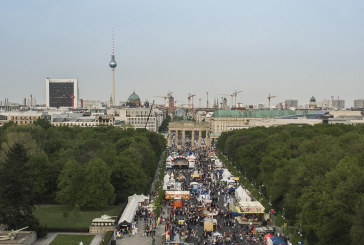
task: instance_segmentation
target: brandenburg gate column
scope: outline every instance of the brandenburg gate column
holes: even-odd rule
[[[211,146],[211,141],[209,133],[209,130],[207,130],[206,133],[206,146]]]
[[[192,147],[196,145],[194,143],[195,141],[195,131],[196,130],[192,129],[192,134],[191,141],[191,145]]]
[[[185,130],[182,130],[182,146],[185,146]]]
[[[198,141],[198,146],[201,147],[201,146],[202,140],[201,142],[202,138],[201,140],[202,135],[202,131],[201,130],[197,131],[199,132]]]
[[[168,129],[167,142],[168,140],[168,146],[171,146],[172,135],[171,134],[171,129]]]

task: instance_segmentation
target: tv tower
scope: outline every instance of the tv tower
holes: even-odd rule
[[[111,60],[109,64],[109,65],[112,69],[112,101],[111,106],[114,106],[115,104],[115,82],[114,71],[117,65],[116,60],[115,62],[114,47],[114,30],[113,28],[112,35],[112,51]]]

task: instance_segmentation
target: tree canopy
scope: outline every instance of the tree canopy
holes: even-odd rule
[[[248,179],[255,180],[256,184],[260,186],[266,198],[270,198],[274,208],[283,211],[289,225],[302,226],[303,233],[309,244],[362,244],[363,238],[359,235],[364,232],[363,221],[364,160],[364,127],[347,125],[322,125],[311,126],[285,126],[265,128],[259,127],[248,129],[225,132],[220,136],[216,145],[219,151],[225,153],[238,170],[246,175]]]
[[[7,124],[0,128],[0,141],[1,145],[0,154],[3,156],[0,161],[0,179],[1,183],[0,192],[0,222],[5,219],[4,213],[21,212],[20,207],[13,206],[12,202],[27,203],[31,206],[26,213],[31,213],[32,204],[49,203],[57,203],[84,208],[99,209],[111,204],[116,204],[126,201],[128,196],[135,193],[140,194],[147,194],[150,188],[149,181],[153,178],[161,155],[165,148],[166,141],[162,135],[142,129],[107,127],[103,126],[82,128],[78,127],[55,127],[50,125],[43,119],[32,125],[20,126],[12,124]],[[15,194],[11,194],[16,192],[21,200],[15,200]],[[15,226],[15,222],[8,220],[7,224]]]

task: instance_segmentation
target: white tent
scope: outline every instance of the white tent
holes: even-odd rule
[[[133,196],[129,196],[128,198],[128,202],[133,198],[137,198],[135,199],[139,202],[137,203],[143,203],[147,200],[149,200],[149,197],[142,194],[140,195],[134,194]]]
[[[223,167],[222,166],[222,162],[220,160],[216,159],[215,162],[215,166],[219,168]]]
[[[223,176],[222,181],[228,182],[229,181],[231,182],[230,176],[231,177],[233,176],[229,170],[225,168],[223,170],[222,178]],[[234,180],[233,182],[235,182]]]
[[[238,200],[239,201],[243,201],[250,202],[251,200],[250,196],[249,195],[245,189],[243,189],[240,185],[235,191],[235,195]]]
[[[138,208],[138,200],[134,197],[132,197],[128,202],[127,206],[125,208],[123,213],[120,218],[118,222],[118,225],[122,224],[131,225],[132,222],[135,216],[137,208]]]
[[[169,185],[167,185],[169,182],[170,178],[169,174],[167,174],[164,176],[163,185],[163,190],[167,190],[168,189],[167,186]]]
[[[229,179],[229,177],[233,176],[229,170],[225,168],[222,175],[224,179]]]

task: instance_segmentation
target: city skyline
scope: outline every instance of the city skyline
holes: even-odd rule
[[[187,103],[188,93],[195,94],[194,104],[199,105],[199,98],[205,103],[208,90],[210,106],[219,94],[231,94],[235,89],[244,91],[237,96],[237,101],[246,104],[268,104],[267,94],[275,95],[272,105],[288,99],[297,99],[300,105],[308,104],[311,96],[315,96],[317,101],[339,96],[346,101],[346,107],[352,106],[354,100],[364,98],[364,68],[364,50],[363,46],[364,32],[362,28],[364,4],[360,1],[307,1],[285,1],[275,2],[263,1],[198,1],[171,2],[167,1],[129,1],[85,2],[3,1],[0,16],[3,37],[0,42],[2,51],[0,81],[1,85],[0,100],[8,97],[10,101],[19,103],[32,94],[39,104],[45,104],[46,91],[45,78],[77,78],[79,82],[80,98],[108,101],[111,95],[110,68],[111,31],[115,28],[115,54],[118,64],[115,73],[116,102],[125,101],[134,89],[143,100],[156,100],[159,104],[165,101],[152,96],[165,96],[168,91],[174,91],[173,95],[178,101]],[[231,98],[226,95],[229,105]]]

